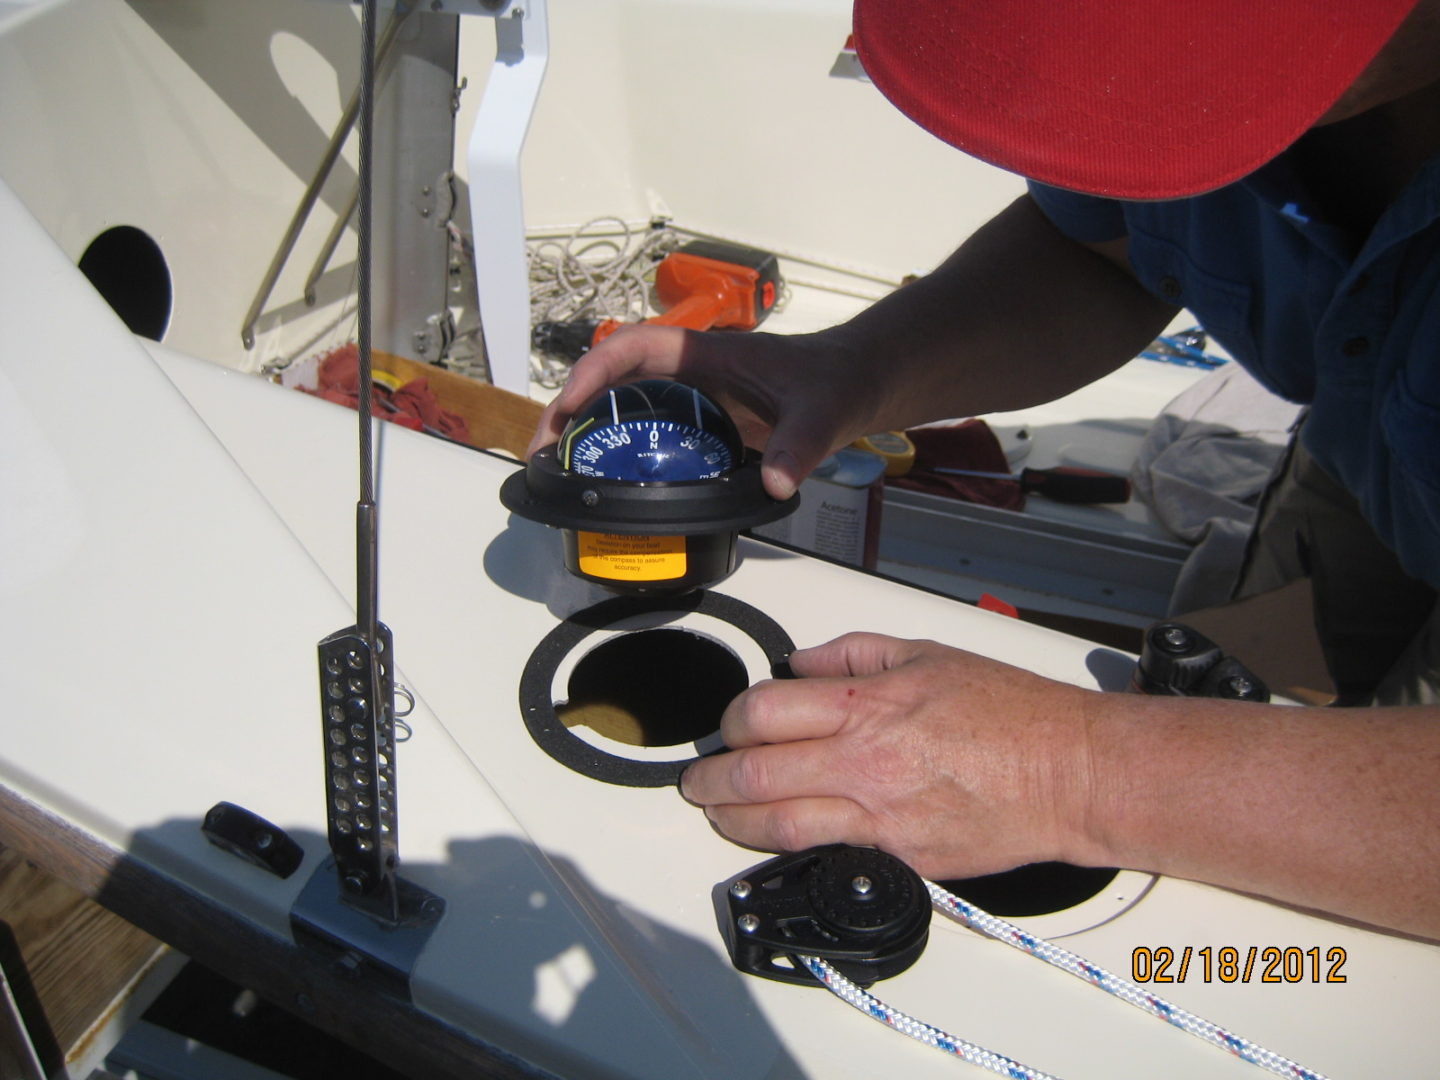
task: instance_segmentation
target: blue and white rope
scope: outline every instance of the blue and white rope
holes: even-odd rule
[[[1242,1059],[1290,1080],[1326,1080],[1323,1076],[1194,1014],[1052,943],[1039,938],[981,909],[931,882],[927,882],[933,905],[963,924],[1043,960],[1116,996],[1130,1004]]]
[[[1327,1080],[1324,1076],[1169,1002],[1135,984],[983,910],[927,880],[932,906],[968,927],[1029,954],[1102,989],[1128,1003],[1250,1063],[1289,1080]],[[937,1029],[888,1006],[848,980],[823,960],[803,955],[798,959],[828,988],[847,1003],[906,1035],[967,1061],[1016,1080],[1046,1080],[1047,1075]]]
[[[1056,1080],[1050,1075],[1031,1068],[1004,1056],[958,1038],[895,1009],[876,998],[835,970],[828,962],[814,956],[796,957],[817,979],[846,1003],[907,1036],[953,1056],[1014,1080]]]

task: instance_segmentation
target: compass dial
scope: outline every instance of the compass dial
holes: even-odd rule
[[[711,479],[729,471],[735,464],[733,452],[718,436],[683,423],[653,419],[625,421],[584,432],[569,445],[569,467],[579,475],[609,479],[640,482],[667,482]]]
[[[632,482],[681,482],[713,479],[733,469],[741,460],[741,446],[733,425],[705,396],[681,384],[657,380],[648,380],[614,388],[574,419],[561,443],[562,465],[581,476]]]

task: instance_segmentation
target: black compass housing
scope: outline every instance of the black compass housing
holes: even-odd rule
[[[728,416],[695,389],[668,380],[646,380],[613,389],[574,417],[558,445],[544,448],[500,486],[501,503],[514,514],[563,530],[566,568],[581,578],[627,594],[681,593],[712,585],[735,570],[738,531],[782,518],[798,506],[798,495],[780,502],[764,492],[758,455],[744,448]]]

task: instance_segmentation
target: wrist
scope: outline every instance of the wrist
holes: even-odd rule
[[[1145,829],[1156,813],[1154,785],[1165,770],[1167,704],[1177,699],[1162,700],[1135,693],[1085,691],[1068,756],[1060,840],[1063,860],[1081,866],[1122,866],[1153,870],[1144,851]]]
[[[908,343],[903,333],[891,332],[886,323],[872,316],[873,309],[849,321],[814,334],[815,345],[824,352],[831,367],[855,395],[851,411],[863,418],[855,437],[891,430],[899,430],[948,417],[941,403],[945,395],[936,393],[942,388],[931,385],[935,365],[927,365],[919,352]]]

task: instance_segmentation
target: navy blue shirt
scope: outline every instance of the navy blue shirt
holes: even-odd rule
[[[1129,257],[1139,281],[1156,296],[1187,308],[1214,337],[1266,386],[1286,399],[1311,406],[1302,436],[1311,455],[1355,496],[1382,540],[1396,552],[1406,572],[1440,589],[1440,156],[1430,161],[1385,212],[1357,253],[1350,235],[1321,219],[1283,156],[1245,179],[1212,193],[1180,201],[1116,202],[1031,183],[1030,194],[1062,232],[1085,243],[1129,237]]]

